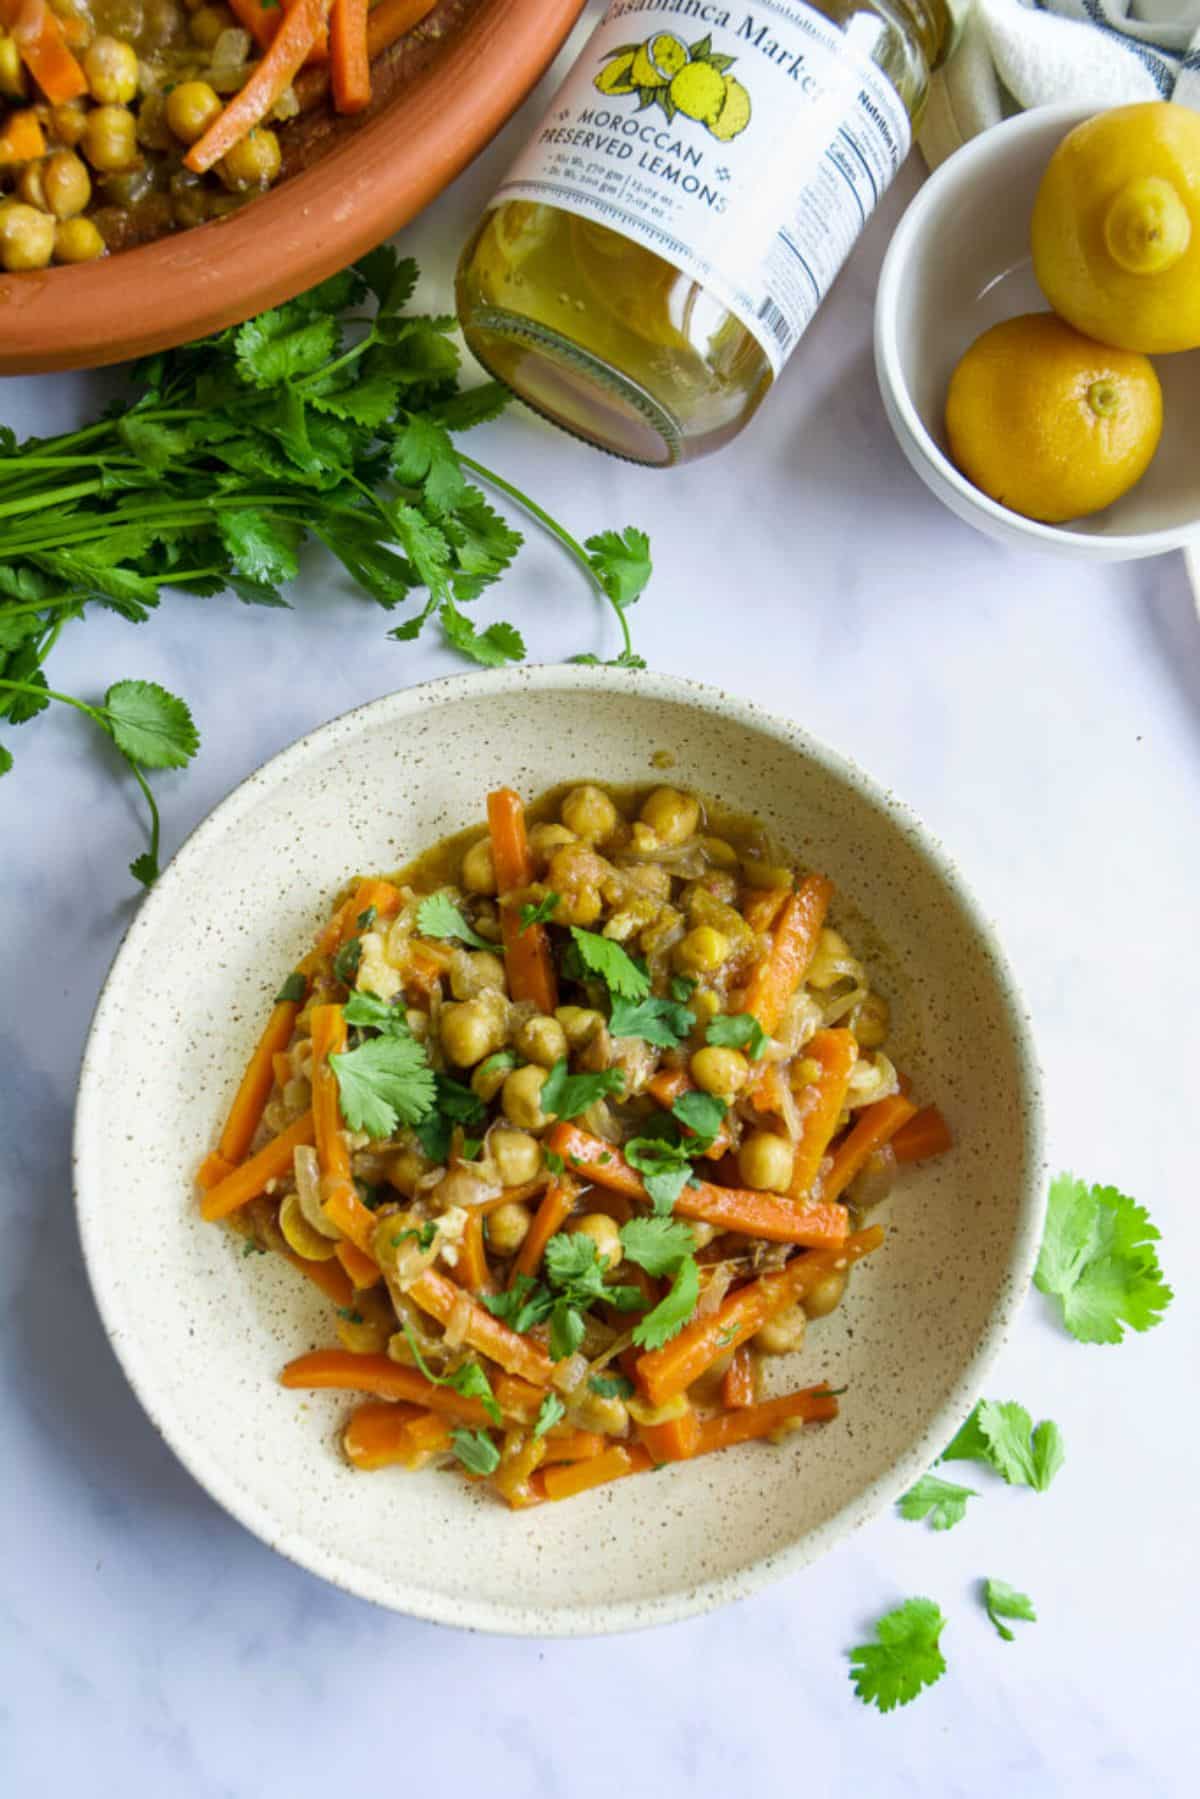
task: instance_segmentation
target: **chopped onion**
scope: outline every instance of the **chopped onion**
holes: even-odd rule
[[[778,1084],[781,1096],[780,1115],[786,1133],[791,1143],[797,1143],[803,1132],[803,1116],[791,1087],[790,1081],[786,1077]]]
[[[712,1272],[698,1299],[695,1316],[706,1317],[713,1315],[719,1309],[725,1298],[734,1278],[734,1265],[730,1262],[721,1262],[711,1265]]]
[[[862,986],[854,985],[844,992],[829,999],[822,1007],[822,1024],[828,1028],[844,1017],[862,1002],[866,996],[868,989]]]
[[[455,1350],[462,1347],[466,1340],[473,1309],[473,1302],[470,1294],[464,1291],[456,1297],[445,1325],[444,1340],[447,1347]]]
[[[615,858],[617,866],[640,866],[652,864],[662,866],[682,879],[696,880],[707,871],[710,865],[710,858],[700,843],[693,839],[685,844],[644,851],[627,850]]]
[[[573,1354],[555,1364],[552,1383],[558,1390],[568,1395],[573,1393],[581,1386],[589,1371],[589,1363],[583,1355]]]
[[[293,1164],[299,1205],[306,1222],[321,1235],[331,1239],[340,1239],[341,1233],[325,1215],[322,1208],[320,1171],[316,1150],[312,1146],[300,1145],[293,1151]]]

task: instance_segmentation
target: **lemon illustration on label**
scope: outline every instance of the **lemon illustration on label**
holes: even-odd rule
[[[676,109],[687,117],[712,127],[720,115],[726,96],[726,78],[708,62],[692,61],[679,70],[670,82],[669,95]]]
[[[728,141],[739,135],[750,121],[752,108],[749,94],[741,82],[725,75],[725,92],[722,106],[715,120],[709,121],[709,129],[715,137],[722,141]]]
[[[637,51],[625,50],[616,54],[594,78],[594,85],[601,93],[611,96],[620,96],[635,92],[637,85],[632,76],[632,69]]]
[[[656,105],[670,122],[679,115],[704,126],[718,141],[727,142],[743,133],[752,117],[751,97],[745,86],[728,73],[737,58],[713,49],[711,34],[689,46],[669,32],[658,32],[641,44],[626,44],[607,52],[605,66],[592,78],[595,89],[609,97],[637,96],[639,111]]]
[[[632,75],[635,86],[649,88],[667,85],[689,60],[688,47],[678,38],[667,32],[661,32],[651,36],[636,52],[632,64]]]

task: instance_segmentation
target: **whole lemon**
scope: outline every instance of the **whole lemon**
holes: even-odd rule
[[[998,503],[1027,518],[1058,524],[1102,510],[1134,486],[1145,472],[1159,443],[1162,426],[1161,389],[1151,363],[1141,354],[1105,346],[1081,335],[1051,313],[1024,315],[993,326],[972,344],[953,371],[944,414],[952,460],[973,484]]]
[[[1054,310],[1079,330],[1103,342],[1143,353],[1170,352],[1200,347],[1200,113],[1168,101],[1114,108],[1076,127],[1064,138],[1049,162],[1037,193],[1032,220],[1033,263],[1039,283]]]
[[[745,129],[751,118],[751,103],[749,94],[743,85],[735,79],[726,75],[723,101],[717,116],[709,122],[709,129],[714,137],[722,141],[730,141]]]
[[[726,98],[726,80],[722,73],[706,62],[696,61],[688,64],[672,78],[668,92],[675,107],[688,118],[711,125],[721,114]]]

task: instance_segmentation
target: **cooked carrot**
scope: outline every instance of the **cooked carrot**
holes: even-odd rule
[[[285,1257],[289,1264],[320,1290],[336,1307],[351,1308],[354,1297],[354,1288],[345,1271],[336,1260],[332,1259],[322,1262],[312,1262],[286,1250]]]
[[[707,1454],[766,1435],[790,1420],[800,1418],[810,1421],[824,1421],[836,1417],[839,1411],[837,1397],[823,1386],[802,1390],[715,1416],[700,1423],[696,1454]]]
[[[725,1187],[703,1182],[685,1187],[674,1207],[675,1214],[713,1224],[719,1228],[769,1240],[825,1248],[844,1242],[848,1228],[843,1208],[822,1204],[801,1208],[769,1193]],[[649,1199],[641,1178],[612,1145],[572,1124],[562,1121],[551,1130],[546,1143],[576,1172],[583,1171],[594,1184],[631,1197]]]
[[[359,112],[369,105],[372,93],[368,44],[368,0],[333,0],[329,32],[330,67],[335,110],[343,114]]]
[[[765,889],[752,889],[743,889],[741,897],[741,911],[747,923],[754,932],[765,934],[772,930],[789,896],[789,888]]]
[[[494,1286],[484,1247],[483,1228],[483,1216],[480,1208],[469,1212],[458,1252],[458,1260],[454,1270],[455,1278],[473,1294],[493,1291]]]
[[[928,1160],[953,1148],[953,1137],[949,1127],[939,1109],[932,1105],[921,1109],[904,1125],[899,1129],[891,1140],[891,1146],[898,1163],[905,1164]]]
[[[794,1147],[793,1175],[789,1190],[791,1197],[798,1202],[806,1199],[812,1194],[822,1163],[834,1134],[844,1106],[850,1078],[858,1056],[858,1045],[853,1033],[846,1029],[827,1029],[816,1032],[803,1049],[803,1055],[818,1064],[819,1075],[799,1091],[797,1096],[802,1118],[802,1133]]]
[[[559,1431],[551,1431],[542,1440],[545,1446],[544,1461],[548,1464],[565,1464],[588,1460],[605,1450],[607,1440],[602,1434],[579,1429],[565,1428]]]
[[[32,108],[11,112],[0,135],[0,167],[18,165],[42,156],[46,147],[44,134],[36,113]]]
[[[918,1109],[912,1101],[899,1093],[862,1109],[856,1122],[835,1150],[832,1164],[822,1183],[822,1200],[827,1201],[836,1199],[860,1171],[873,1152],[889,1141],[901,1127],[916,1115]]]
[[[448,972],[450,959],[443,950],[427,944],[410,943],[403,973],[407,996],[426,1000]]]
[[[224,1158],[212,1151],[201,1164],[196,1176],[197,1184],[206,1191],[212,1188],[233,1172],[233,1164],[226,1162]]]
[[[807,973],[833,893],[833,886],[823,875],[807,876],[797,890],[788,896],[773,931],[769,948],[753,969],[740,998],[739,1010],[753,1015],[768,1035],[774,1035],[782,1022],[786,1007]]]
[[[636,1379],[652,1405],[662,1406],[682,1393],[724,1353],[737,1348],[787,1305],[796,1301],[823,1276],[846,1267],[872,1252],[883,1240],[882,1228],[876,1226],[852,1236],[837,1251],[815,1251],[794,1258],[781,1272],[762,1276],[738,1289],[709,1317],[695,1319],[660,1349],[641,1354],[636,1363]]]
[[[684,1071],[679,1069],[668,1070],[664,1069],[655,1074],[647,1083],[646,1090],[666,1111],[672,1108],[676,1100],[685,1094],[696,1090],[695,1085]],[[706,1159],[719,1159],[731,1143],[731,1133],[727,1116],[721,1122],[710,1148],[702,1152]]]
[[[573,1208],[577,1193],[576,1185],[569,1177],[563,1176],[552,1181],[546,1191],[528,1232],[512,1265],[509,1284],[513,1285],[519,1275],[534,1276],[538,1271],[547,1242],[559,1229]]]
[[[617,1446],[587,1460],[574,1464],[549,1466],[534,1479],[535,1491],[540,1487],[550,1501],[566,1499],[592,1488],[635,1473],[646,1471],[655,1465],[648,1451],[639,1444],[628,1448]]]
[[[498,892],[501,898],[501,916],[510,996],[516,1001],[531,1001],[544,1013],[553,1013],[557,1004],[557,984],[548,935],[543,924],[532,924],[522,931],[517,907],[503,904],[503,897],[528,886],[533,878],[533,866],[527,840],[523,804],[518,794],[510,789],[499,789],[487,795],[487,815]]]
[[[676,1417],[653,1425],[638,1426],[639,1439],[656,1464],[689,1459],[697,1452],[701,1438],[700,1420],[690,1406]]]
[[[283,1088],[292,1077],[292,1065],[290,1055],[286,1052],[276,1052],[272,1057],[272,1071],[275,1085]]]
[[[7,8],[7,24],[23,62],[47,100],[54,104],[63,104],[88,93],[88,83],[82,67],[65,43],[60,23],[44,0],[18,0]]]
[[[502,1190],[499,1194],[488,1200],[479,1202],[475,1209],[485,1216],[503,1205],[511,1203],[523,1203],[540,1195],[550,1183],[551,1177],[548,1170],[528,1181]]]
[[[185,164],[193,173],[205,173],[260,124],[281,99],[314,46],[327,17],[330,0],[295,0],[250,78],[185,155]]]
[[[411,1452],[406,1437],[407,1425],[426,1414],[419,1405],[382,1400],[366,1402],[355,1409],[347,1422],[342,1440],[347,1459],[361,1471],[371,1471],[407,1461]]]
[[[289,1001],[280,1001],[275,1004],[264,1030],[244,1072],[218,1143],[218,1154],[231,1164],[240,1163],[246,1155],[260,1122],[275,1081],[274,1057],[283,1052],[290,1041],[300,1004]]]
[[[487,1426],[491,1421],[481,1402],[427,1381],[417,1370],[395,1362],[385,1355],[364,1355],[341,1349],[325,1349],[299,1356],[285,1367],[280,1376],[281,1385],[290,1389],[319,1390],[331,1389],[369,1393],[385,1399],[405,1401],[446,1414],[473,1426]]]
[[[312,1059],[311,1066],[312,1099],[316,1133],[316,1147],[322,1176],[347,1181],[351,1171],[350,1155],[343,1132],[338,1084],[335,1072],[329,1063],[329,1056],[345,1052],[347,1029],[342,1006],[323,1004],[313,1007],[310,1015]]]
[[[321,1206],[325,1216],[364,1257],[374,1261],[373,1251],[376,1222],[375,1214],[360,1199],[352,1181],[344,1179],[335,1182]]]
[[[439,0],[378,0],[378,4],[371,7],[367,22],[367,42],[368,58],[371,63],[401,37],[418,24],[433,10]],[[329,91],[330,73],[327,67],[306,69],[296,85],[297,96],[304,111],[311,108]],[[317,57],[310,57],[310,64]]]
[[[751,1077],[744,1091],[756,1111],[760,1113],[773,1113],[780,1117],[784,1115],[786,1077],[779,1062],[761,1062],[752,1070]]]
[[[360,1291],[369,1290],[382,1280],[382,1271],[372,1257],[361,1250],[352,1241],[342,1241],[336,1245],[335,1256],[351,1282],[354,1289]]]
[[[315,1132],[313,1114],[309,1110],[204,1194],[201,1204],[201,1215],[210,1221],[227,1216],[264,1192],[269,1182],[280,1178],[291,1170],[295,1147],[313,1144]]]
[[[756,1394],[754,1360],[748,1345],[743,1343],[737,1349],[723,1378],[721,1391],[722,1403],[726,1410],[743,1409],[754,1405]]]
[[[267,50],[277,32],[283,16],[280,0],[273,0],[270,6],[262,4],[262,0],[228,0],[229,5],[240,25],[249,32],[260,49]]]
[[[511,1330],[479,1303],[468,1298],[456,1284],[432,1270],[426,1270],[408,1288],[408,1295],[415,1303],[444,1325],[466,1300],[464,1340],[508,1371],[537,1386],[548,1386],[554,1371],[554,1365],[542,1349],[528,1339]]]

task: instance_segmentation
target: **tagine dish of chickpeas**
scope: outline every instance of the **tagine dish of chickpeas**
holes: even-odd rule
[[[279,131],[302,113],[330,102],[339,113],[361,112],[371,101],[371,62],[432,13],[431,0],[258,0],[0,0],[0,268],[11,273],[84,262],[224,215],[271,186],[284,166]]]
[[[760,829],[673,787],[635,792],[586,783],[543,796],[528,808],[507,788],[487,796],[487,829],[445,840],[395,876],[355,881],[281,990],[215,1147],[198,1171],[203,1216],[229,1222],[252,1251],[281,1254],[330,1299],[332,1346],[300,1356],[281,1373],[290,1389],[334,1388],[362,1396],[345,1422],[341,1448],[357,1470],[443,1464],[489,1487],[512,1508],[562,1499],[624,1476],[836,1418],[839,1400],[827,1384],[782,1383],[770,1365],[803,1350],[809,1325],[842,1304],[854,1265],[885,1239],[868,1215],[906,1165],[948,1151],[952,1137],[936,1106],[920,1107],[889,1056],[889,1005],[831,919],[832,883],[781,860]]]

